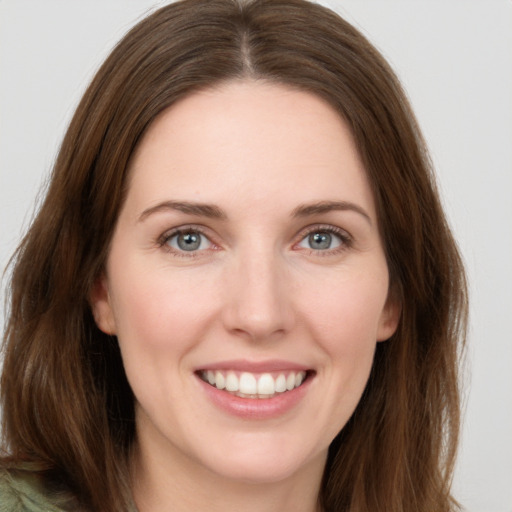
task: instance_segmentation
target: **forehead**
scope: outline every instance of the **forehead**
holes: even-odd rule
[[[349,128],[339,114],[322,99],[312,94],[283,85],[256,81],[233,81],[189,96],[175,104],[161,114],[148,129],[134,155],[130,167],[131,182],[128,195],[140,202],[165,200],[170,193],[175,199],[214,202],[225,199],[235,206],[237,196],[242,196],[253,201],[278,201],[293,207],[302,194],[301,201],[331,200],[357,200],[374,215],[373,201],[365,172]]]

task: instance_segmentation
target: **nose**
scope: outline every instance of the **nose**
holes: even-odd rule
[[[228,270],[226,293],[227,294],[223,310],[223,318],[225,327],[229,332],[253,341],[259,341],[274,340],[284,335],[292,329],[295,321],[295,315],[291,295],[291,284],[285,263],[278,256],[270,251],[253,252],[250,256],[240,256]]]

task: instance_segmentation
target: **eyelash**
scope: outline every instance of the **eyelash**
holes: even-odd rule
[[[294,249],[309,236],[315,233],[325,233],[336,236],[340,241],[340,245],[332,249],[321,250],[309,248],[302,248],[311,254],[317,256],[328,256],[338,254],[351,248],[353,244],[353,239],[346,231],[331,225],[315,225],[305,228],[298,236],[298,241],[293,244]],[[205,232],[201,226],[191,225],[187,225],[167,231],[158,238],[157,242],[158,246],[177,257],[182,257],[191,258],[198,257],[200,253],[211,249],[205,249],[192,251],[178,250],[171,248],[168,241],[177,236],[190,233],[196,233],[204,237],[215,247],[216,245]]]
[[[317,249],[304,249],[313,255],[324,257],[338,254],[347,250],[353,246],[353,239],[346,230],[330,225],[315,225],[305,228],[299,235],[299,241],[294,244],[295,247],[312,234],[317,233],[325,233],[336,236],[340,241],[340,245],[332,249],[319,250]]]
[[[173,238],[180,235],[192,233],[196,233],[204,237],[214,246],[215,245],[205,233],[201,226],[191,225],[175,228],[166,232],[159,237],[157,242],[159,247],[170,253],[174,256],[179,257],[191,258],[198,257],[200,252],[205,250],[188,251],[182,250],[176,250],[169,245],[169,241]]]

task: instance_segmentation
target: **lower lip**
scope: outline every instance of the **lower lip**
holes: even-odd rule
[[[241,418],[255,420],[260,420],[276,418],[286,413],[298,405],[307,392],[312,378],[310,376],[298,387],[290,391],[278,394],[271,398],[255,399],[238,397],[226,391],[220,390],[204,381],[198,376],[196,376],[207,396],[216,406],[230,414]]]

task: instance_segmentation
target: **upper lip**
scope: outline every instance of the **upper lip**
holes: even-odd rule
[[[231,370],[243,372],[256,373],[283,371],[307,371],[312,369],[311,367],[298,363],[286,360],[280,360],[276,359],[259,361],[240,359],[228,360],[207,364],[196,369],[199,371],[202,370],[206,371],[211,370]]]

